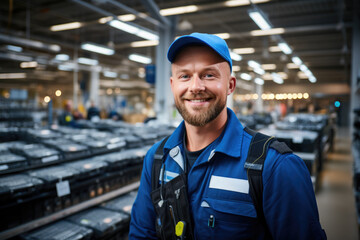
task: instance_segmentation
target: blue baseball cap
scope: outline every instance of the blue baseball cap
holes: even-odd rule
[[[228,46],[225,40],[215,35],[195,32],[189,35],[185,35],[178,38],[171,44],[168,50],[167,57],[172,64],[176,56],[182,48],[188,45],[203,45],[207,46],[211,48],[225,60],[229,63],[231,73],[232,69],[232,61],[229,50]]]

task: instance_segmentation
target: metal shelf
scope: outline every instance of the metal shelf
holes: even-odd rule
[[[118,189],[105,194],[86,201],[71,207],[65,209],[45,217],[34,220],[16,227],[0,232],[0,239],[7,239],[39,227],[44,225],[55,221],[73,214],[88,208],[98,205],[102,203],[118,196],[129,192],[138,188],[140,184],[140,180],[135,182]]]

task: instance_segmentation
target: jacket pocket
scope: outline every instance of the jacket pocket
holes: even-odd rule
[[[232,201],[208,198],[202,200],[208,204],[203,203],[200,210],[199,218],[197,219],[198,225],[197,229],[203,230],[201,234],[209,235],[209,239],[230,239],[234,240],[239,239],[255,239],[256,231],[258,227],[258,222],[256,216],[256,211],[254,206],[251,202],[237,201]]]

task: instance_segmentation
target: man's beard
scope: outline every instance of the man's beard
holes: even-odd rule
[[[192,108],[195,110],[196,114],[192,114],[186,109],[183,97],[182,97],[180,101],[176,99],[175,100],[175,104],[177,109],[185,121],[190,124],[194,126],[200,126],[198,127],[204,126],[214,120],[221,112],[225,107],[226,105],[226,98],[225,101],[221,101],[221,99],[220,99],[214,102],[216,103],[210,105],[208,109],[202,109],[202,111],[198,111],[196,110],[201,110],[201,107],[197,108]],[[193,99],[197,97],[204,98],[201,93],[198,95],[192,95],[191,99]],[[210,97],[213,97],[212,93]]]

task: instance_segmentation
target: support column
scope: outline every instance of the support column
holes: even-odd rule
[[[73,108],[76,109],[78,108],[78,66],[77,61],[78,57],[77,48],[75,48],[74,53],[74,63],[75,65],[73,73]]]
[[[350,129],[351,137],[353,138],[353,134],[354,129],[353,125],[355,116],[353,110],[360,107],[360,50],[360,16],[359,18],[360,10],[360,3],[355,0],[354,3],[353,18],[352,49],[351,72],[351,96]]]
[[[255,108],[253,109],[257,112],[263,112],[264,110],[263,104],[263,100],[261,96],[262,96],[263,92],[263,85],[261,85],[255,84],[255,91],[258,96],[258,98],[255,103]]]
[[[99,81],[100,72],[98,67],[95,66],[91,68],[90,77],[90,96],[89,98],[91,102],[92,100],[97,107],[99,104],[99,93],[100,79]]]
[[[171,90],[170,83],[171,69],[171,65],[167,59],[167,52],[168,48],[174,39],[175,35],[176,17],[171,17],[173,18],[169,18],[171,22],[170,26],[166,26],[165,28],[159,28],[159,43],[156,49],[156,67],[155,100],[155,111],[158,119],[164,121],[169,121],[173,119],[174,103],[173,96]]]

